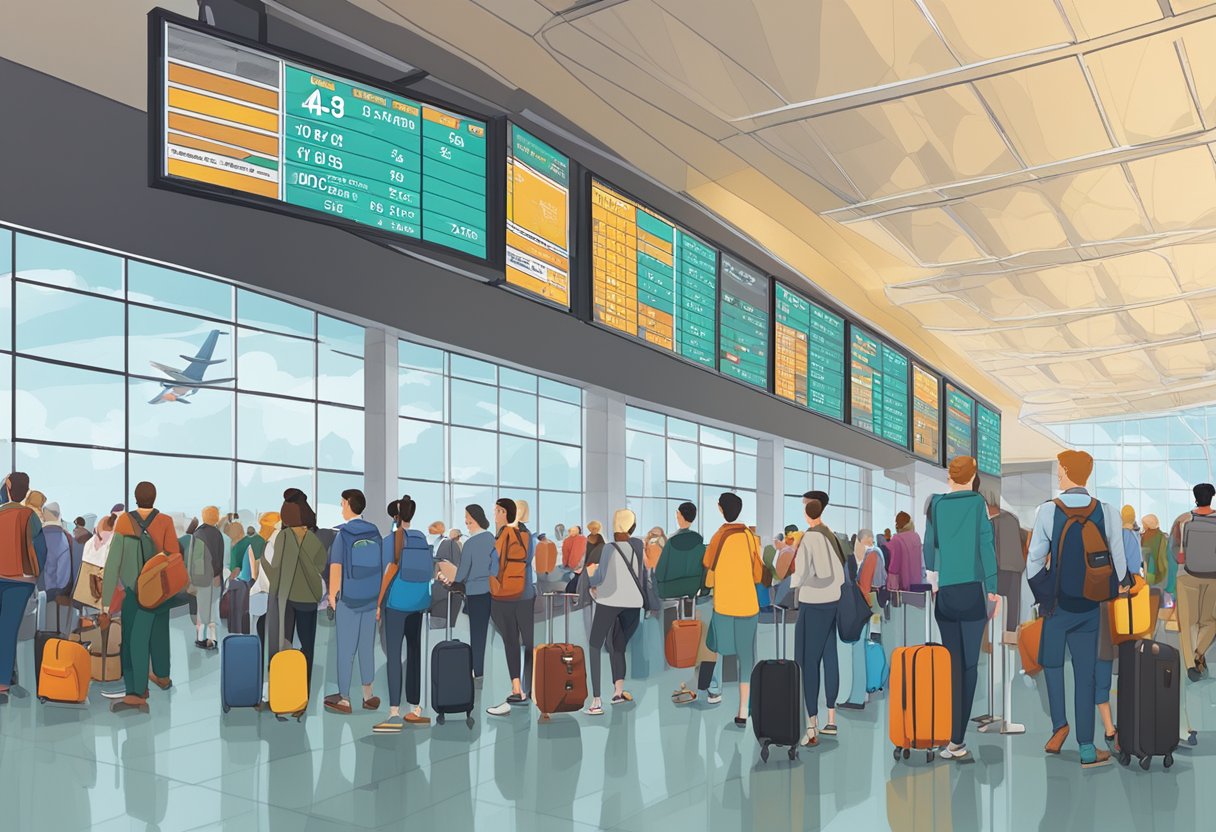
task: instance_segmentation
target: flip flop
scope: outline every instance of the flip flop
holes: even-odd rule
[[[696,701],[697,697],[696,693],[686,688],[673,693],[671,699],[674,704],[681,705],[690,703]]]

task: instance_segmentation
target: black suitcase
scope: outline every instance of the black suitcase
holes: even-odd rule
[[[430,677],[431,708],[437,713],[437,724],[444,725],[446,714],[465,713],[467,726],[472,729],[474,723],[472,715],[475,705],[475,695],[473,677],[473,656],[471,646],[452,637],[450,622],[446,628],[444,641],[437,643],[431,652]],[[450,607],[452,595],[458,594],[449,592],[448,601]],[[450,613],[444,621],[451,622]],[[427,631],[429,641],[429,621]]]
[[[798,744],[802,736],[802,718],[801,673],[797,662],[785,659],[785,609],[779,608],[778,621],[775,625],[779,659],[758,661],[751,674],[750,708],[753,730],[761,746],[761,760],[768,762],[769,747],[773,745],[787,747],[790,761],[798,758]]]
[[[1179,652],[1171,646],[1150,640],[1136,640],[1119,645],[1118,726],[1119,762],[1126,767],[1135,756],[1143,770],[1149,770],[1152,756],[1163,756],[1166,769],[1173,765],[1173,751],[1178,748],[1181,700],[1181,666]]]

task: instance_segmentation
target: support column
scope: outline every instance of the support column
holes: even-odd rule
[[[364,490],[369,506],[368,519],[379,526],[386,527],[383,508],[400,491],[397,484],[398,470],[398,353],[396,336],[381,328],[367,327],[365,338],[364,379],[365,417]]]
[[[780,436],[758,440],[756,508],[756,528],[761,541],[767,544],[779,530],[783,529],[788,521],[784,517],[784,458],[785,442]]]
[[[588,388],[584,394],[584,524],[590,520],[598,520],[603,524],[606,537],[611,540],[612,513],[625,505],[626,454],[625,439],[625,398],[621,394],[597,388]]]

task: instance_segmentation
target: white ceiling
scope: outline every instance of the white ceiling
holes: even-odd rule
[[[1037,422],[1175,408],[1216,398],[1216,229],[1216,5],[1192,0],[604,0],[449,0],[437,4],[408,0],[278,0],[270,6],[289,7],[345,33],[355,5],[387,24],[349,33],[405,61],[398,28],[407,29],[559,111],[652,178],[703,203],[858,314],[1005,409]],[[143,76],[112,84],[83,41],[53,54],[36,38],[0,35],[0,53],[134,103],[143,102]],[[1055,445],[1006,418],[1006,458],[1039,458]],[[111,25],[142,34],[145,4],[124,0]],[[73,0],[85,15],[95,4]]]

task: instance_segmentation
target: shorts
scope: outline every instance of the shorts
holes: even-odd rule
[[[741,679],[749,677],[751,670],[755,663],[755,643],[758,621],[758,615],[739,617],[725,615],[715,612],[711,621],[707,641],[709,648],[723,657],[734,655],[738,657]]]

